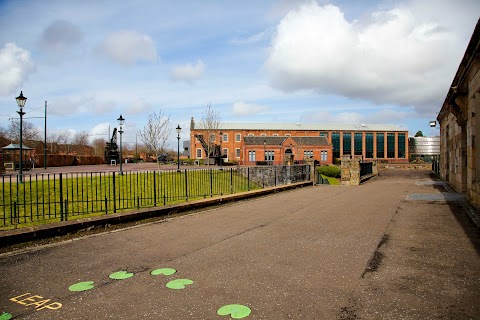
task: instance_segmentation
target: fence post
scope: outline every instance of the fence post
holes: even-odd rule
[[[154,170],[153,175],[153,184],[154,200],[154,206],[157,206],[157,202],[156,187],[156,173]]]
[[[107,216],[108,212],[108,200],[106,196],[105,198],[105,213]]]
[[[250,167],[247,167],[247,190],[250,191]]]
[[[62,173],[59,173],[59,181],[60,187],[59,185],[60,191],[60,197],[59,201],[60,205],[60,213],[61,221],[63,221],[64,208],[63,207],[63,184]]]
[[[210,173],[210,196],[213,197],[213,176],[212,169],[209,169]]]
[[[277,170],[276,166],[273,166],[274,174],[274,186],[276,186],[277,174]]]
[[[185,174],[185,187],[186,197],[186,201],[188,201],[188,184],[187,169],[184,170]]]
[[[113,212],[116,213],[116,189],[115,176],[115,172],[112,172],[112,176],[113,192]]]
[[[68,199],[66,199],[65,202],[65,212],[64,210],[65,214],[65,220],[63,221],[68,221]]]
[[[230,179],[231,177],[230,184],[231,194],[235,193],[234,192],[233,187],[233,168],[230,168]]]

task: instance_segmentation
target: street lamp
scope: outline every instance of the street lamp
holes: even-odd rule
[[[179,149],[180,136],[181,128],[178,123],[178,125],[176,129],[177,133],[177,172],[180,172],[180,147]]]
[[[224,133],[220,132],[220,138],[219,142],[220,146],[219,158],[220,170],[223,170],[222,165],[223,160],[222,155],[222,142],[223,134]]]
[[[120,175],[123,175],[122,164],[122,139],[123,127],[122,127],[125,121],[121,114],[120,116],[117,120],[119,124],[120,142]]]
[[[25,113],[23,112],[23,108],[25,105],[27,98],[23,96],[22,90],[20,94],[17,98],[16,96],[16,101],[18,106],[21,110],[16,112],[20,115],[20,153],[19,174],[19,182],[23,184],[23,158],[23,138],[22,140],[23,131],[22,124],[23,126],[22,120],[23,116]]]
[[[266,148],[266,138],[263,143],[264,147],[264,158],[266,164],[268,160],[267,161]]]

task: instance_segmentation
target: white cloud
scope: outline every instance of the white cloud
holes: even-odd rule
[[[140,61],[157,62],[157,52],[153,41],[150,36],[141,34],[133,31],[118,31],[109,34],[103,41],[99,48],[100,51],[115,62],[124,65],[131,65]]]
[[[342,11],[337,7],[332,5],[320,6],[313,0],[289,12],[278,25],[265,66],[268,72],[272,86],[287,92],[301,90],[314,90],[320,93],[336,94],[352,98],[360,98],[380,104],[391,103],[407,106],[415,106],[417,111],[436,110],[441,102],[458,66],[459,51],[465,50],[459,44],[464,43],[453,30],[445,27],[436,20],[421,13],[416,13],[406,8],[396,8],[388,11],[376,12],[371,15],[368,21],[347,21]]]
[[[250,103],[240,102],[235,102],[232,107],[232,114],[235,116],[249,116],[261,113],[267,111],[270,107]]]
[[[170,74],[170,78],[175,81],[184,81],[188,83],[192,83],[193,81],[197,80],[204,74],[205,68],[205,64],[199,59],[195,65],[191,64],[187,64],[179,66],[172,67]]]
[[[80,28],[67,21],[63,20],[57,20],[50,24],[43,32],[40,41],[40,46],[45,49],[54,51],[59,52],[63,52],[69,49],[83,40],[83,34]]]
[[[271,34],[271,32],[267,31],[263,31],[246,37],[236,37],[229,42],[235,45],[237,45],[254,44],[262,41],[268,38]]]
[[[108,123],[101,123],[96,125],[90,130],[89,135],[89,142],[93,142],[93,140],[101,138],[101,139],[110,140],[110,124]]]
[[[138,100],[136,100],[128,106],[128,107],[125,111],[126,114],[134,115],[137,114],[147,113],[151,108],[151,104],[146,101],[142,99]]]
[[[30,74],[35,70],[35,65],[31,57],[30,52],[17,46],[13,43],[7,43],[4,47],[0,49],[0,96],[6,96],[12,94],[17,88],[25,82]]]

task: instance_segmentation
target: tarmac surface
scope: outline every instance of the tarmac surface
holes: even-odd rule
[[[460,196],[441,196],[449,191],[426,170],[383,170],[378,177],[360,186],[352,187],[319,185],[239,202],[184,216],[47,245],[29,248],[0,255],[0,319],[67,319],[230,319],[234,318],[257,319],[480,319],[480,230],[468,217]]]

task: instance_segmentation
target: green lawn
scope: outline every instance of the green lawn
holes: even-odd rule
[[[107,173],[65,174],[61,176],[58,174],[47,179],[42,179],[26,181],[22,184],[6,182],[0,185],[0,230],[43,224],[62,220],[75,219],[136,209],[157,206],[257,189],[262,187],[237,174],[237,170],[190,170],[186,171],[126,172],[122,175]]]

